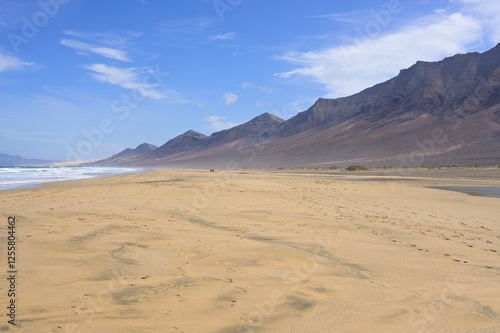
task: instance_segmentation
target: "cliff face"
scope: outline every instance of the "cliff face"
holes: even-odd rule
[[[305,130],[323,126],[330,126],[353,119],[362,118],[374,126],[384,125],[379,122],[384,119],[391,123],[415,119],[424,114],[436,115],[444,119],[447,113],[453,112],[462,107],[467,114],[472,114],[493,106],[500,102],[498,91],[500,76],[500,45],[485,53],[471,53],[447,58],[439,62],[418,62],[410,68],[401,71],[397,77],[349,97],[334,100],[320,99],[310,108],[287,121],[288,129],[286,135],[299,133]]]

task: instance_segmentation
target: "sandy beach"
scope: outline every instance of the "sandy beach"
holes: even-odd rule
[[[219,171],[167,170],[131,175],[47,184],[40,188],[0,191],[2,280],[0,284],[2,315],[0,330],[26,332],[406,332],[500,332],[500,199],[432,188],[442,186],[500,186],[500,168],[482,172],[439,170],[393,175],[389,173],[354,173],[302,171]],[[16,327],[8,323],[7,229],[9,216],[16,217]]]

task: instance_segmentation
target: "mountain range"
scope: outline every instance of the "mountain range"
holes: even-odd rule
[[[243,124],[207,136],[194,131],[189,131],[174,138],[158,148],[144,143],[135,149],[128,149],[109,158],[96,162],[91,165],[174,167],[178,168],[205,167],[218,168],[232,166],[250,167],[283,166],[314,166],[343,165],[359,163],[382,166],[458,165],[471,164],[500,164],[500,44],[487,52],[460,54],[435,62],[418,62],[409,68],[400,71],[398,76],[348,97],[333,99],[320,98],[308,109],[287,120],[265,113]]]
[[[54,162],[54,161],[39,159],[27,159],[17,155],[15,156],[7,154],[0,154],[0,166],[4,167],[19,166],[26,166],[45,165],[49,164]]]

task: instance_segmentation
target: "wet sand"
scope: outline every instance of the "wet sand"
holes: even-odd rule
[[[9,216],[16,216],[17,257],[16,328],[7,323],[8,317],[3,314],[0,329],[23,332],[500,332],[500,199],[476,196],[427,187],[456,185],[483,186],[498,185],[497,171],[475,178],[452,171],[424,176],[417,173],[392,177],[392,182],[361,182],[340,180],[346,174],[319,172],[217,171],[213,174],[206,171],[171,170],[140,174],[47,184],[40,188],[0,192],[0,209],[5,227]],[[0,305],[5,309],[8,304],[6,279],[2,277]],[[7,248],[2,246],[0,252],[3,263],[2,276],[6,275]],[[390,177],[385,174],[348,174],[356,178]],[[0,234],[1,244],[7,244],[7,227]]]

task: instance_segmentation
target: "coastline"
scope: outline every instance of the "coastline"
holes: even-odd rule
[[[249,170],[208,172],[204,170],[161,170],[136,174],[49,183],[37,188],[0,191],[0,210],[6,223],[8,216],[17,216],[19,283],[17,320],[23,330],[112,331],[134,332],[151,330],[197,332],[272,332],[279,330],[294,332],[316,331],[341,332],[369,331],[376,327],[378,331],[393,332],[445,329],[463,331],[470,329],[499,329],[500,307],[496,301],[500,297],[500,207],[498,199],[427,188],[428,185],[473,184],[497,183],[496,179],[469,179],[458,174],[434,175],[423,179],[420,174],[390,176],[404,180],[388,182],[366,182],[344,181],[340,177],[373,178],[374,174],[275,171]],[[5,232],[0,235],[1,242],[7,239]],[[1,256],[6,258],[6,249],[2,247]],[[9,327],[5,320],[0,327]]]
[[[0,167],[0,191],[40,187],[42,185],[48,183],[84,179],[98,178],[139,173],[150,171],[144,168],[104,167],[77,167],[49,166],[47,167]]]

